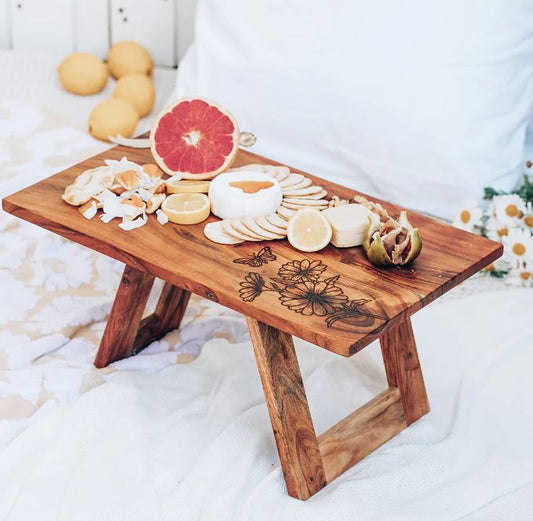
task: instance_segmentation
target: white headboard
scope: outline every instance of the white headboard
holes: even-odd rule
[[[125,39],[135,40],[148,48],[157,65],[176,66],[192,40],[194,23],[194,12],[197,0],[4,0],[0,0],[0,48],[10,48],[32,51],[56,53],[65,55],[77,51],[92,52],[102,57],[106,57],[109,46],[114,42]]]

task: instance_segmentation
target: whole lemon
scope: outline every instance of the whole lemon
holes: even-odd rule
[[[136,109],[140,117],[143,117],[151,112],[155,99],[155,89],[153,84],[149,77],[143,74],[134,74],[125,76],[117,80],[113,93],[113,97],[123,99],[130,102]]]
[[[67,91],[77,94],[84,95],[94,94],[101,91],[105,87],[109,75],[108,70],[104,62],[96,56],[88,53],[75,53],[66,57],[57,68],[60,82]]]
[[[150,75],[153,67],[153,62],[151,57],[147,50],[138,43],[131,41],[121,41],[113,45],[110,50],[108,56],[108,64],[111,74],[117,79],[130,74],[141,74]]]
[[[116,136],[118,133],[125,137],[131,137],[135,131],[139,118],[137,111],[132,104],[125,100],[116,98],[112,98],[104,101],[97,105],[92,111],[89,117],[89,132],[95,137],[101,140],[109,141],[108,136]]]

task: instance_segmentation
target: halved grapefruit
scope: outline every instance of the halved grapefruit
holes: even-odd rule
[[[164,171],[171,175],[179,174],[185,179],[211,179],[229,167],[235,158],[238,149],[240,133],[237,122],[227,110],[215,102],[204,98],[191,97],[179,99],[161,112],[154,122],[150,136],[151,150],[155,160]]]

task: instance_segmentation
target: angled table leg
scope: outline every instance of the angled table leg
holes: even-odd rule
[[[151,275],[126,265],[119,285],[94,364],[98,368],[104,367],[115,361],[125,358],[137,353],[145,346],[152,341],[162,337],[168,332],[179,327],[190,297],[190,293],[167,282],[165,283],[154,313],[141,320],[142,315],[149,297],[155,278]]]
[[[283,472],[289,495],[299,499],[307,499],[325,486],[326,482],[318,443],[309,410],[306,396],[291,336],[252,318],[247,318],[257,363],[262,383]]]
[[[383,334],[380,339],[381,348],[388,382],[390,387],[397,387],[400,393],[407,423],[409,425],[427,413],[430,409],[412,328],[409,317],[392,329]]]
[[[299,499],[307,499],[348,469],[382,445],[430,410],[409,318],[380,337],[389,388],[320,435],[316,437],[291,336],[263,323],[247,317],[248,325],[286,484],[289,495]]]

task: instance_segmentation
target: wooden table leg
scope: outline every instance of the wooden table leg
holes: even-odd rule
[[[289,495],[299,499],[307,499],[325,486],[326,480],[318,443],[309,410],[306,396],[291,336],[252,318],[247,319],[259,371],[286,484]]]
[[[427,396],[410,319],[408,318],[392,329],[383,334],[380,339],[382,354],[389,386],[398,388],[400,393],[407,423],[409,425],[430,411],[430,407]]]
[[[169,331],[178,328],[180,324],[190,297],[190,293],[167,282],[165,283],[154,313],[141,320],[142,315],[149,297],[155,278],[151,275],[126,265],[119,285],[94,364],[98,368],[104,367],[113,362],[135,354],[152,341],[160,338]]]
[[[289,335],[256,320],[247,318],[255,354],[289,496],[301,499],[307,499],[348,469],[382,445],[430,410],[409,318],[383,335],[380,339],[389,388],[320,435],[316,437],[292,340]]]

